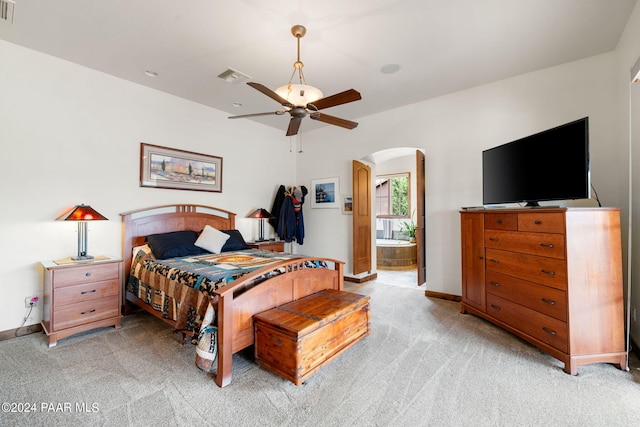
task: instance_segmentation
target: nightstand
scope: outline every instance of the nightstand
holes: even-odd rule
[[[59,264],[53,261],[45,261],[41,263],[44,269],[43,319],[42,326],[49,339],[49,347],[55,346],[58,340],[80,332],[102,327],[113,326],[118,330],[121,325],[121,294],[122,260],[118,259],[100,259],[92,261],[72,262],[63,262]]]
[[[280,241],[268,240],[269,241],[253,242],[247,242],[247,244],[250,248],[257,249],[273,251],[278,252],[284,252],[284,241]]]

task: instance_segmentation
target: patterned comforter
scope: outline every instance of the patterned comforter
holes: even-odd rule
[[[192,342],[196,343],[200,325],[210,302],[215,306],[216,302],[213,291],[218,289],[257,269],[269,266],[282,260],[299,258],[302,256],[253,249],[162,260],[156,260],[148,247],[143,245],[134,253],[127,290],[160,312],[163,317],[176,321],[176,329],[193,332]],[[271,271],[253,281],[253,286],[281,272]],[[318,262],[306,266],[309,268],[326,267],[325,263]]]

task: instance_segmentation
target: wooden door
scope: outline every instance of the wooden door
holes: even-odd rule
[[[461,213],[462,267],[462,301],[467,304],[480,310],[486,311],[485,282],[484,237],[484,213]]]
[[[425,253],[426,249],[425,234],[424,230],[426,225],[425,220],[425,156],[420,150],[416,150],[416,218],[417,228],[416,232],[417,260],[418,265],[417,272],[417,285],[419,286],[426,282],[426,258]]]
[[[371,168],[363,163],[353,160],[352,172],[353,190],[353,274],[357,274],[370,271],[372,270],[372,244],[371,237],[372,233],[371,226],[372,219],[371,190]]]

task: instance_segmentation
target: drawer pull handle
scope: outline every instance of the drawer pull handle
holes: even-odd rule
[[[87,272],[85,275],[87,277],[89,277],[93,274],[91,272]]]
[[[93,309],[92,310],[79,313],[82,315],[88,314],[92,313],[96,311],[97,310]]]
[[[546,332],[551,335],[557,335],[557,332],[550,329],[546,327],[541,328]]]
[[[553,271],[549,271],[542,269],[544,270],[541,270],[542,273],[547,274],[553,276],[555,275],[555,272]]]
[[[500,285],[500,283],[491,281],[490,284],[494,286],[495,287],[499,287]]]
[[[488,239],[491,241],[495,241],[495,242],[499,241],[499,238],[491,237]]]
[[[500,306],[499,306],[492,304],[491,303],[491,307],[496,311],[500,311],[501,310]]]
[[[545,243],[541,243],[540,246],[550,248],[554,248],[554,245],[552,244]]]
[[[500,260],[494,259],[490,259],[490,261],[496,263],[500,263]]]
[[[543,224],[542,223],[540,220],[536,220],[535,219],[534,224],[539,225]]]
[[[541,300],[545,303],[551,305],[555,305],[556,303],[555,301],[546,299],[547,298],[542,298]]]
[[[502,220],[500,219],[496,219],[496,223],[499,224],[503,223],[502,222]]]
[[[81,295],[88,294],[96,292],[95,288],[94,290],[86,291],[81,292]]]

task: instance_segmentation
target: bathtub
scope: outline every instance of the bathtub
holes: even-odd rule
[[[409,241],[405,240],[383,239],[376,239],[376,247],[380,246],[381,247],[385,247],[390,246],[394,247],[401,246],[409,246],[414,245],[415,247],[415,243],[410,243]]]
[[[376,239],[377,268],[385,270],[407,270],[417,268],[417,245],[404,240],[382,239]]]

